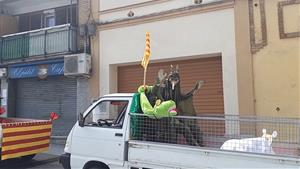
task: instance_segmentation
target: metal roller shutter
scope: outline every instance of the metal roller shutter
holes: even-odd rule
[[[16,87],[17,91],[16,112],[16,117],[28,118],[39,119],[48,119],[51,112],[57,112],[60,116],[59,120],[54,121],[52,135],[62,136],[66,136],[69,132],[76,121],[77,117],[76,112],[77,83],[76,79],[70,79],[62,77],[49,77],[45,80],[39,80],[36,78],[25,79],[21,79],[17,80]]]
[[[209,114],[224,114],[223,90],[222,75],[222,66],[221,57],[214,57],[210,58],[206,58],[185,60],[180,61],[157,63],[153,63],[149,64],[147,74],[147,78],[146,82],[148,85],[156,83],[157,73],[159,69],[164,69],[165,72],[170,72],[170,64],[177,65],[178,63],[181,79],[181,90],[185,93],[191,90],[195,85],[198,80],[204,80],[205,84],[200,90],[194,97],[194,105],[198,114],[200,115]],[[143,68],[139,65],[135,65],[131,66],[122,66],[118,68],[118,92],[136,92],[139,85],[142,85],[143,81]]]

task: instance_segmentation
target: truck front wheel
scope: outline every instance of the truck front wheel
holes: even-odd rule
[[[110,169],[105,166],[102,166],[98,165],[96,166],[92,166],[87,169]]]
[[[83,168],[85,169],[108,169],[110,168],[106,165],[102,163],[94,163],[92,164],[91,164],[86,167]]]
[[[93,166],[87,169],[103,169],[98,167],[98,166]]]

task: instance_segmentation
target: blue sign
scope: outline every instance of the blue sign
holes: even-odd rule
[[[27,66],[29,67],[25,67],[13,68],[9,69],[9,77],[12,78],[20,78],[35,77],[37,74],[38,68],[37,70],[36,66]]]
[[[55,61],[50,61],[38,62],[29,64],[25,64],[13,65],[8,68],[9,78],[15,79],[22,78],[39,77],[43,76],[44,77],[48,76],[63,75],[64,73],[64,64],[63,60],[53,60]]]
[[[50,64],[48,68],[48,75],[63,75],[64,73],[64,63],[56,63],[54,64]]]

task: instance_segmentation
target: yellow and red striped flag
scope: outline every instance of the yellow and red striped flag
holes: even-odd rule
[[[37,121],[19,122],[14,122],[2,123],[2,132],[3,134],[2,141],[1,160],[4,160],[28,155],[35,154],[46,151],[49,149],[51,131],[52,127],[52,120],[35,120]]]
[[[146,70],[150,59],[150,33],[148,32],[146,32],[146,44],[143,59],[142,57],[142,61],[141,63],[142,67]]]

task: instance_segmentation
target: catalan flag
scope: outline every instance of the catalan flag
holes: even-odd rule
[[[2,160],[19,157],[38,153],[43,152],[48,150],[50,142],[50,138],[52,125],[52,120],[35,120],[37,121],[20,122],[16,121],[14,122],[4,123],[1,125],[3,134],[2,143],[1,158]],[[14,121],[14,119],[10,119],[8,120]]]
[[[150,33],[148,32],[146,32],[146,45],[143,58],[142,57],[142,61],[141,64],[144,69],[145,70],[146,70],[150,59]]]

